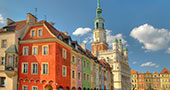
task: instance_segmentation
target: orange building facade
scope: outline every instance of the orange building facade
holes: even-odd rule
[[[59,32],[51,25],[45,21],[40,21],[27,28],[20,42],[20,46],[19,53],[20,54],[19,59],[20,57],[19,64],[19,90],[51,90],[60,89],[69,90],[70,88],[71,77],[70,74],[70,59],[71,55],[70,54],[70,50],[66,43],[59,39],[57,38],[61,38],[61,39],[66,37],[63,33]]]

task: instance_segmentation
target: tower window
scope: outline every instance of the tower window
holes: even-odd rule
[[[96,27],[98,30],[98,23],[96,23]]]
[[[104,30],[104,24],[103,22],[102,27]]]

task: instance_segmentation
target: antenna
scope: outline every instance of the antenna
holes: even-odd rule
[[[35,15],[37,18],[37,13],[38,9],[36,7],[35,9]]]

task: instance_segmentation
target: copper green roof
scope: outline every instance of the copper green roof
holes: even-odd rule
[[[127,48],[123,48],[124,52],[125,51],[129,50]]]
[[[113,42],[117,42],[119,41],[115,38],[114,37]]]
[[[5,52],[6,53],[17,53],[17,50],[15,45],[11,45]]]

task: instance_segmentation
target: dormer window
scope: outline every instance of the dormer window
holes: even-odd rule
[[[36,31],[35,30],[31,30],[31,37],[35,37],[36,35]]]
[[[71,45],[71,41],[72,40],[68,39],[68,44]]]
[[[78,48],[77,43],[75,46],[76,51]]]
[[[38,36],[43,36],[43,29],[39,29],[38,32]]]
[[[61,40],[63,40],[62,36],[60,35],[57,37]]]

